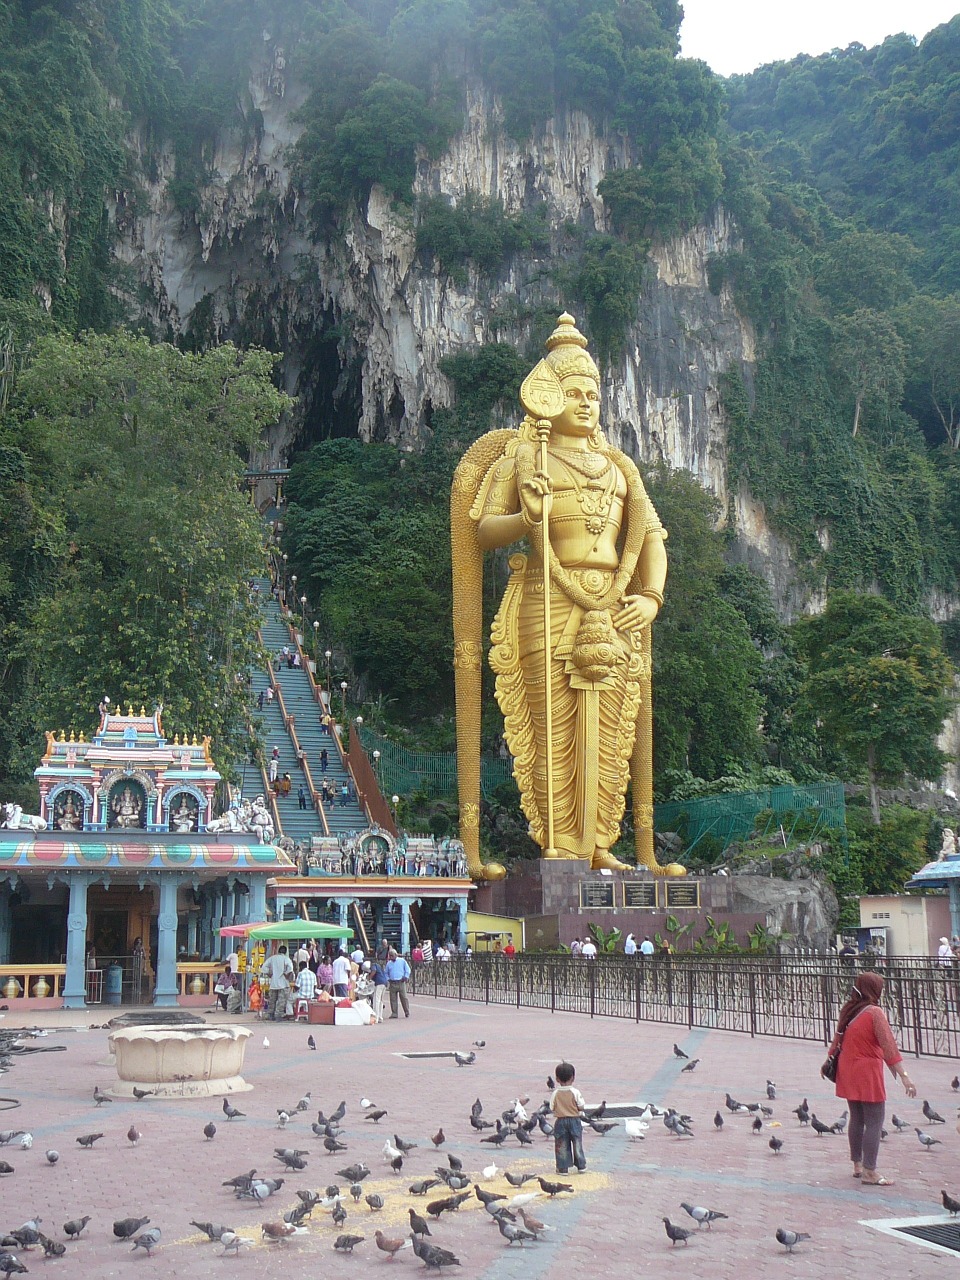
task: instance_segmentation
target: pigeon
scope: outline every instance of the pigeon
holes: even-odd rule
[[[440,1270],[445,1266],[460,1265],[460,1261],[451,1251],[425,1241],[415,1235],[411,1237],[415,1254],[423,1261],[428,1270],[433,1269]]]
[[[485,1040],[475,1040],[473,1043],[474,1046],[478,1048],[485,1048],[486,1044]]]
[[[900,1132],[912,1127],[908,1122],[902,1120],[894,1113],[891,1118],[891,1121],[895,1128]]]
[[[237,1118],[244,1117],[245,1113],[241,1112],[230,1103],[227,1098],[223,1098],[222,1111],[229,1121]]]
[[[837,1121],[832,1126],[833,1132],[840,1134],[844,1133],[848,1120],[848,1110],[845,1109],[844,1111]]]
[[[323,1139],[323,1145],[328,1154],[330,1155],[347,1150],[347,1144],[339,1142],[336,1138],[328,1136]]]
[[[532,1173],[522,1174],[514,1174],[508,1171],[504,1175],[507,1182],[512,1186],[516,1188],[521,1188],[527,1182],[533,1180],[538,1176]]]
[[[462,1173],[463,1167],[463,1162],[461,1158],[452,1153],[448,1152],[447,1155],[448,1164],[451,1170],[456,1173]]]
[[[768,1118],[772,1117],[774,1113],[772,1108],[760,1104],[760,1112],[764,1117]],[[844,1125],[846,1122],[844,1119]]]
[[[210,1241],[216,1242],[220,1240],[224,1232],[228,1232],[234,1229],[221,1224],[216,1224],[209,1222],[199,1222],[191,1220],[190,1224],[198,1229],[201,1233],[206,1235]]]
[[[311,1091],[307,1090],[303,1096],[298,1101],[296,1111],[301,1112],[309,1110],[311,1106]]]
[[[774,1081],[767,1079],[766,1086],[767,1098],[772,1101],[776,1099],[777,1094],[776,1091],[777,1087]]]
[[[481,1131],[494,1127],[493,1122],[482,1119],[478,1114],[471,1113],[470,1120],[471,1127],[477,1131]]]
[[[79,1238],[87,1224],[91,1220],[89,1214],[78,1219],[69,1221],[63,1224],[63,1231],[66,1236],[70,1238]]]
[[[532,1145],[532,1139],[527,1131],[521,1126],[514,1131],[514,1135],[521,1145]],[[610,1128],[616,1127],[616,1125],[598,1125],[596,1121],[588,1121],[591,1128],[603,1135]]]
[[[502,1194],[490,1192],[474,1184],[474,1190],[477,1198],[484,1206],[500,1201],[505,1201],[506,1197]]]
[[[389,1162],[395,1174],[399,1175],[402,1171],[404,1160],[403,1156],[398,1156]]]
[[[285,1128],[290,1119],[290,1113],[283,1109],[280,1109],[277,1114],[277,1128]]]
[[[293,1151],[285,1151],[283,1154],[275,1153],[275,1158],[281,1161],[288,1170],[295,1171],[301,1171],[307,1167],[307,1163],[303,1158],[301,1153]]]
[[[715,1114],[713,1121],[716,1131],[722,1131],[724,1123],[723,1117],[719,1110]]]
[[[344,1179],[347,1183],[362,1182],[372,1171],[362,1162],[337,1171],[338,1176]]]
[[[224,1231],[219,1240],[223,1244],[225,1255],[231,1248],[237,1256],[241,1247],[251,1243],[249,1238],[240,1236],[235,1231]]]
[[[443,1213],[457,1211],[462,1203],[471,1197],[468,1191],[450,1196],[428,1203],[426,1212],[438,1220]]]
[[[407,1142],[395,1134],[393,1138],[393,1142],[399,1153],[406,1154],[411,1150],[416,1148],[418,1144],[414,1142]]]
[[[746,1106],[733,1099],[728,1092],[725,1097],[725,1104],[728,1110],[733,1114],[744,1113],[750,1109]]]
[[[42,1233],[39,1234],[39,1243],[43,1249],[45,1258],[58,1257],[63,1257],[66,1252],[66,1246],[59,1242],[53,1240]]]
[[[261,1237],[278,1244],[284,1244],[288,1238],[297,1232],[298,1228],[287,1222],[274,1222],[261,1223]],[[306,1230],[300,1227],[301,1231]]]
[[[96,1141],[103,1137],[103,1133],[94,1133],[80,1136],[76,1139],[77,1143],[82,1147],[88,1149],[92,1147]]]
[[[95,1102],[98,1107],[105,1103],[109,1104],[112,1103],[113,1099],[101,1091],[99,1085],[95,1085],[93,1096]]]
[[[495,1220],[501,1234],[507,1241],[509,1246],[518,1241],[522,1245],[525,1240],[537,1240],[536,1234],[524,1228],[519,1227],[510,1222],[504,1214],[497,1214]]]
[[[411,1194],[417,1196],[425,1195],[429,1190],[436,1186],[440,1185],[440,1180],[436,1178],[422,1180],[411,1184],[408,1189]]]
[[[919,1128],[914,1128],[920,1143],[929,1153],[934,1145],[942,1145],[941,1140],[932,1138]]]
[[[134,1146],[138,1145],[139,1141],[143,1134],[137,1129],[135,1125],[131,1125],[127,1132],[128,1141]]]
[[[341,1100],[334,1112],[332,1112],[330,1118],[331,1122],[337,1123],[344,1118],[346,1110],[346,1104],[345,1100]]]
[[[15,1171],[14,1167],[5,1161],[0,1161],[0,1175],[6,1175],[11,1174]]]
[[[502,1145],[510,1135],[512,1131],[508,1128],[503,1128],[494,1133],[481,1138],[480,1142],[498,1146]]]
[[[782,1139],[775,1136],[772,1136],[769,1141],[768,1145],[775,1155],[779,1155],[784,1144]]]
[[[751,1129],[754,1135],[759,1135],[763,1128],[763,1121],[759,1116],[752,1122]]]
[[[262,1043],[265,1048],[270,1047],[270,1041],[268,1037],[264,1036]]]
[[[701,1206],[694,1206],[682,1201],[681,1207],[697,1224],[699,1229],[704,1223],[708,1226],[708,1230],[712,1229],[712,1221],[728,1219],[728,1215],[718,1211],[711,1210]]]
[[[794,1109],[792,1113],[796,1115],[801,1126],[809,1125],[810,1113],[805,1100],[801,1105]]]
[[[416,1213],[411,1207],[408,1211],[410,1226],[414,1237],[418,1236],[431,1235],[428,1225],[425,1219]]]
[[[378,1194],[369,1194],[365,1196],[365,1200],[371,1212],[376,1212],[383,1208],[384,1204],[383,1198]]]
[[[689,1055],[682,1050],[677,1043],[674,1043],[673,1048],[674,1056],[679,1059],[688,1059]]]
[[[252,1168],[249,1173],[238,1175],[223,1182],[221,1185],[225,1187],[232,1187],[236,1191],[249,1190],[257,1170]]]
[[[151,1255],[151,1251],[159,1242],[161,1235],[161,1229],[156,1227],[151,1227],[150,1229],[136,1236],[132,1251],[135,1252],[142,1247],[149,1257]]]
[[[548,1074],[546,1081],[546,1089],[553,1091],[556,1087],[555,1081],[552,1076]]]
[[[692,1233],[688,1230],[672,1223],[668,1217],[663,1217],[663,1221],[666,1233],[671,1242],[673,1247],[680,1241],[686,1246],[688,1242],[689,1237]]]
[[[699,1063],[700,1059],[699,1058],[693,1059],[686,1063],[682,1069],[681,1067],[681,1074],[687,1072],[693,1072]]]
[[[435,1147],[440,1147],[445,1141],[445,1135],[441,1126],[435,1135],[431,1136],[431,1141]]]
[[[392,1261],[396,1253],[407,1246],[407,1241],[403,1238],[387,1238],[382,1231],[378,1229],[375,1233],[376,1244],[378,1249],[388,1254],[391,1261]]]
[[[339,1201],[334,1207],[332,1213],[332,1220],[339,1228],[346,1222],[347,1214],[342,1204]]]
[[[55,1165],[59,1160],[59,1152],[54,1149],[48,1149],[44,1154],[49,1165]]]
[[[341,1234],[337,1238],[333,1246],[334,1250],[343,1253],[352,1254],[354,1247],[364,1241],[365,1237],[361,1236],[346,1234]]]
[[[816,1117],[815,1113],[811,1113],[810,1124],[819,1137],[825,1134],[835,1134],[836,1132],[833,1126],[824,1124]]]
[[[25,1133],[21,1136],[18,1144],[21,1150],[27,1150],[31,1149],[34,1141],[32,1133]]]
[[[795,1246],[802,1241],[808,1240],[812,1237],[807,1233],[797,1232],[780,1226],[775,1233],[777,1241],[786,1247],[788,1253],[792,1253]]]
[[[960,1202],[949,1195],[946,1190],[941,1190],[941,1196],[943,1207],[952,1215],[960,1214]]]
[[[476,1052],[472,1051],[468,1054],[464,1055],[458,1051],[454,1051],[454,1057],[457,1067],[463,1067],[471,1065],[476,1062]]]
[[[0,1270],[8,1280],[11,1274],[28,1274],[28,1268],[21,1263],[16,1256],[5,1250],[0,1252]]]
[[[379,1123],[380,1119],[388,1115],[388,1111],[384,1109],[377,1109],[365,1115],[364,1119],[367,1121],[372,1121],[375,1123]]]
[[[307,1043],[309,1050],[316,1051],[317,1047],[316,1042],[314,1037],[311,1033],[310,1035],[308,1035]]]
[[[150,1223],[150,1217],[130,1217],[123,1219],[113,1222],[113,1235],[119,1239],[128,1239],[134,1237],[142,1228]]]
[[[925,1117],[930,1123],[945,1123],[945,1119],[933,1109],[928,1101],[924,1100],[922,1110]]]
[[[132,1094],[137,1101],[142,1101],[143,1098],[150,1096],[154,1096],[154,1091],[141,1090],[136,1086],[132,1086]]]
[[[538,1113],[537,1118],[537,1123],[541,1131],[545,1136],[550,1137],[554,1135],[554,1126],[547,1121],[546,1116],[542,1113]]]
[[[353,1198],[355,1203],[358,1203],[363,1194],[362,1184],[358,1182],[352,1184],[349,1190]]]
[[[210,1122],[204,1126],[203,1133],[206,1140],[211,1140],[216,1136],[217,1128],[213,1122]]]
[[[572,1184],[549,1181],[538,1175],[537,1180],[543,1192],[552,1198],[561,1193],[566,1192],[572,1193],[574,1189]]]
[[[547,1231],[554,1231],[556,1228],[549,1226],[536,1218],[526,1208],[519,1206],[517,1211],[527,1230],[532,1232],[538,1236]]]

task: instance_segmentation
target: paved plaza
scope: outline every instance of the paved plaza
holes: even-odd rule
[[[588,1104],[654,1101],[692,1115],[697,1136],[677,1139],[653,1119],[643,1141],[628,1141],[622,1122],[605,1137],[586,1131],[587,1173],[568,1177],[574,1193],[534,1202],[533,1212],[555,1228],[541,1243],[508,1246],[476,1199],[431,1225],[432,1239],[462,1259],[456,1274],[494,1280],[562,1280],[589,1275],[704,1276],[724,1280],[756,1275],[930,1277],[956,1274],[957,1258],[862,1224],[930,1216],[944,1220],[941,1187],[960,1198],[960,1139],[954,1129],[958,1097],[949,1087],[959,1065],[951,1059],[910,1061],[919,1097],[909,1104],[893,1080],[880,1168],[897,1185],[884,1189],[863,1187],[851,1177],[845,1138],[801,1129],[791,1111],[805,1095],[819,1117],[832,1123],[844,1109],[817,1073],[824,1052],[819,1045],[698,1030],[680,1034],[679,1045],[700,1065],[688,1074],[673,1054],[675,1027],[418,998],[409,1021],[354,1028],[258,1023],[253,1019],[244,1075],[255,1088],[232,1099],[247,1117],[227,1123],[218,1100],[92,1103],[93,1086],[112,1087],[105,1030],[85,1030],[91,1018],[83,1013],[42,1013],[36,1020],[65,1051],[21,1058],[0,1082],[0,1093],[20,1099],[20,1108],[0,1114],[0,1128],[28,1129],[35,1139],[31,1150],[0,1149],[15,1171],[0,1180],[0,1223],[8,1230],[39,1214],[42,1230],[62,1241],[62,1222],[90,1213],[86,1234],[58,1261],[45,1262],[39,1249],[18,1253],[32,1274],[102,1280],[113,1276],[216,1277],[365,1276],[384,1266],[399,1275],[424,1270],[409,1248],[392,1262],[374,1246],[377,1226],[389,1237],[406,1233],[409,1206],[421,1212],[443,1188],[417,1200],[407,1189],[454,1152],[484,1188],[515,1195],[500,1173],[484,1178],[485,1167],[555,1176],[552,1141],[537,1132],[529,1148],[510,1138],[502,1150],[482,1143],[467,1121],[477,1096],[491,1120],[521,1094],[535,1107],[546,1094],[546,1077],[560,1058],[572,1060]],[[342,1230],[319,1207],[307,1222],[308,1232],[283,1246],[260,1242],[260,1223],[282,1218],[300,1187],[320,1189],[340,1182],[349,1216]],[[344,1098],[346,1153],[329,1157],[309,1128],[316,1112],[300,1113],[283,1132],[276,1127],[276,1108],[293,1106],[306,1090],[327,1114]],[[236,1199],[222,1181],[252,1168],[287,1181],[264,1207]],[[163,1232],[160,1246],[150,1258],[112,1237],[114,1219],[144,1214]],[[723,1105],[726,1091],[742,1102],[765,1101],[766,1078],[776,1080],[775,1127],[753,1136],[750,1117],[728,1115]],[[229,1224],[254,1241],[236,1260],[195,1232],[189,1219]],[[925,1097],[949,1123],[924,1127],[943,1142],[927,1154],[911,1129],[898,1136],[889,1121],[890,1110],[918,1125]],[[361,1159],[372,1169],[363,1190],[384,1196],[381,1213],[354,1204],[336,1170]],[[383,1159],[383,1143],[394,1134],[418,1143],[397,1176]],[[406,1058],[403,1054],[468,1050],[475,1040],[486,1040],[473,1066],[458,1068],[450,1057]],[[280,1145],[309,1151],[307,1171],[285,1174],[272,1152]],[[729,1218],[697,1232],[680,1201],[724,1212]],[[773,1238],[780,1225],[811,1235],[791,1256]],[[670,1246],[662,1217],[695,1231],[687,1246]],[[340,1230],[366,1237],[351,1257],[332,1252]],[[378,1125],[363,1120],[359,1099],[365,1096],[390,1113]],[[79,1149],[75,1137],[100,1130],[105,1136],[90,1150]],[[429,1139],[441,1124],[448,1140],[436,1153]],[[144,1135],[135,1148],[125,1138],[132,1121]],[[784,1138],[781,1156],[768,1149],[771,1134]],[[201,1134],[210,1119],[219,1127],[213,1142]],[[726,1115],[722,1132],[713,1130],[717,1107]],[[50,1167],[43,1153],[52,1146],[62,1153]],[[21,1025],[13,1010],[0,1026]],[[319,1051],[306,1047],[311,1030]]]

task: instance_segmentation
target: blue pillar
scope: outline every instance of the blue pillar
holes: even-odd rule
[[[248,882],[249,892],[248,897],[248,919],[258,923],[266,920],[267,916],[266,905],[266,875],[255,875]]]
[[[410,951],[410,906],[412,902],[411,898],[402,897],[397,900],[399,904],[401,913],[401,951],[404,955],[408,955]]]
[[[465,895],[457,898],[457,903],[459,915],[457,946],[462,950],[467,946],[467,923],[468,899]]]
[[[349,909],[352,899],[348,898],[336,898],[339,914],[339,925],[345,929],[349,928]],[[341,943],[346,943],[347,939],[346,934],[341,939]]]
[[[83,1009],[86,1003],[86,965],[87,901],[88,879],[81,875],[72,875],[69,881],[69,898],[67,923],[66,972],[63,993],[65,1009]]]
[[[158,1007],[176,1007],[178,991],[176,970],[177,956],[177,894],[179,881],[176,877],[163,875],[160,879],[160,897],[158,919],[158,934],[156,979],[154,1005]]]
[[[951,934],[960,936],[960,881],[952,878],[949,884],[949,899],[951,923]]]
[[[212,955],[211,944],[210,915],[210,895],[203,889],[201,897],[200,940],[200,952],[204,957]]]

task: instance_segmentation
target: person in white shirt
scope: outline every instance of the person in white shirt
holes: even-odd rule
[[[286,946],[281,945],[276,953],[267,958],[261,969],[261,977],[268,983],[267,1016],[269,1020],[280,1020],[285,1016],[288,992],[294,975],[293,965],[288,955]]]
[[[938,960],[941,965],[947,965],[951,964],[954,957],[948,938],[940,937],[940,945],[938,949]]]
[[[301,944],[295,955],[294,960],[298,970],[302,962],[303,963],[309,963],[309,952],[305,945]]]
[[[311,1000],[315,999],[317,990],[317,981],[316,976],[309,967],[307,961],[300,961],[296,982],[297,995],[299,999]]]
[[[596,944],[589,938],[582,944],[581,954],[583,958],[593,959],[598,955]]]
[[[640,953],[645,956],[652,956],[654,953],[654,943],[647,937],[645,937],[640,945]]]
[[[627,935],[624,946],[624,954],[630,956],[635,955],[637,951],[637,944],[633,933],[632,932]]]
[[[365,954],[362,948],[358,945],[352,953],[351,952],[350,959],[359,966],[363,964],[365,958]]]
[[[347,955],[342,952],[337,955],[333,963],[333,971],[334,993],[336,997],[342,998],[347,996],[351,969],[351,962]]]

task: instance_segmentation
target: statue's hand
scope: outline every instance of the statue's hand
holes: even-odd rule
[[[548,516],[552,508],[553,487],[550,477],[542,471],[538,471],[530,478],[522,482],[519,493],[521,504],[530,522],[537,524],[541,523],[545,510]]]
[[[658,610],[657,602],[649,596],[635,594],[623,596],[622,607],[613,618],[614,628],[619,631],[635,630],[651,623],[656,617]]]

